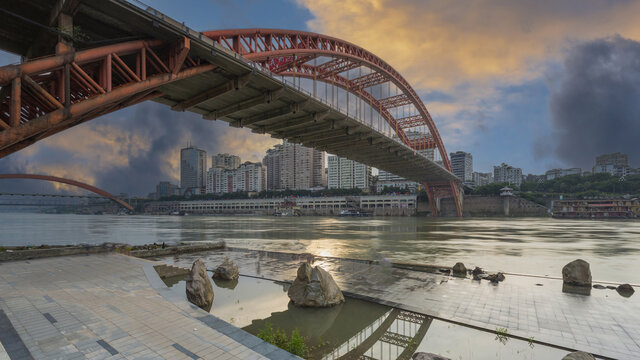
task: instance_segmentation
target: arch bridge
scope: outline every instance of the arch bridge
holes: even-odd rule
[[[107,198],[131,212],[134,212],[134,208],[126,202],[107,192],[91,185],[77,181],[53,176],[33,174],[0,174],[0,180],[5,179],[29,179],[53,182],[74,186],[91,192],[101,196]]]
[[[354,160],[420,183],[425,187],[434,215],[438,213],[439,198],[453,197],[460,217],[462,209],[460,183],[452,173],[448,155],[433,119],[415,91],[399,72],[377,56],[358,46],[336,38],[314,33],[288,30],[248,29],[198,32],[149,7],[120,0],[89,1],[75,0],[25,0],[3,2],[0,6],[3,20],[0,24],[0,49],[21,55],[22,63],[0,67],[0,159],[51,135],[103,115],[150,99],[169,106],[175,111],[190,111],[201,115],[205,120],[223,120],[235,127],[246,127],[257,133],[267,134]]]

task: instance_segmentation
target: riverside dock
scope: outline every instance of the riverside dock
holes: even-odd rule
[[[438,267],[434,267],[288,253],[228,248],[160,257],[153,261],[112,253],[105,253],[0,262],[0,355],[13,359],[295,359],[298,358],[190,304],[181,296],[167,287],[154,269],[155,265],[166,263],[188,268],[196,258],[203,258],[211,269],[228,257],[236,262],[242,275],[286,282],[295,278],[299,263],[310,259],[331,273],[346,295],[493,333],[499,328],[507,329],[509,336],[566,350],[583,350],[605,359],[636,359],[640,351],[640,299],[636,296],[624,298],[612,290],[592,290],[592,296],[562,294],[562,281],[558,279],[508,274],[506,281],[495,284],[437,273]]]
[[[614,290],[604,290],[592,289],[590,296],[562,293],[562,279],[522,275],[507,274],[507,279],[499,284],[422,271],[410,270],[406,264],[399,267],[390,263],[328,257],[314,256],[314,265],[320,265],[332,275],[345,294],[374,302],[495,333],[498,328],[507,329],[510,336],[568,350],[578,350],[589,352],[602,358],[619,359],[638,359],[640,355],[640,296],[622,297]],[[178,266],[188,267],[197,257],[201,257],[210,265],[221,263],[227,257],[238,263],[240,274],[281,281],[290,281],[294,279],[300,262],[312,255],[239,249],[229,249],[198,254],[191,254],[165,260]]]

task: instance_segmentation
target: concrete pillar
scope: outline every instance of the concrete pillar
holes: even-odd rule
[[[508,217],[509,215],[510,217],[510,196],[503,196],[503,206],[504,216]]]

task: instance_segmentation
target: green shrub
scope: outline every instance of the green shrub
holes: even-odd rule
[[[301,357],[307,357],[308,349],[304,337],[303,338],[297,329],[292,331],[290,338],[284,330],[274,329],[270,323],[266,322],[264,329],[260,330],[257,335],[257,337],[291,353]]]

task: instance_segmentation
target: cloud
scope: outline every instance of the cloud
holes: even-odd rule
[[[539,75],[540,65],[560,50],[567,38],[586,38],[613,34],[619,32],[631,37],[640,36],[640,28],[635,18],[640,10],[640,3],[636,1],[569,0],[561,1],[545,0],[537,1],[487,0],[468,1],[464,0],[297,0],[301,5],[307,7],[316,18],[307,23],[312,30],[350,41],[371,51],[395,67],[418,88],[445,90],[461,83],[499,79],[509,82],[517,82]]]
[[[541,77],[551,64],[561,62],[567,46],[578,41],[586,41],[619,33],[628,38],[640,40],[640,23],[636,20],[640,9],[640,2],[631,0],[541,0],[537,1],[511,0],[296,0],[300,5],[309,9],[314,18],[307,23],[311,30],[346,40],[363,47],[382,58],[401,73],[423,98],[440,131],[448,150],[471,143],[481,143],[485,132],[499,132],[506,124],[509,104],[522,103],[523,99],[513,98],[508,91],[509,86],[533,83]],[[446,97],[430,96],[430,94],[446,94]]]
[[[552,91],[550,101],[552,136],[546,143],[547,155],[554,154],[568,165],[589,168],[594,165],[594,160],[597,155],[619,151],[630,155],[630,161],[635,161],[635,166],[640,166],[640,152],[637,147],[640,136],[640,61],[640,42],[614,36],[578,44],[568,53],[564,65],[563,74],[557,85]],[[544,153],[538,144],[537,154]]]

